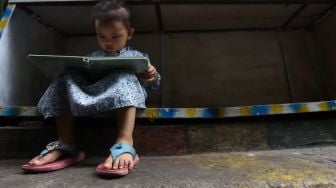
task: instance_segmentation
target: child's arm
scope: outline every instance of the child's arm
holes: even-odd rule
[[[159,86],[161,81],[161,77],[159,73],[158,73],[156,69],[153,65],[149,64],[147,71],[139,75],[147,91],[151,91],[156,90]],[[149,58],[148,54],[146,54],[144,53],[143,55],[148,58]]]
[[[161,77],[159,73],[157,72],[155,67],[151,65],[150,64],[148,70],[144,73],[141,74],[140,77],[144,83],[144,85],[146,88],[146,89],[150,91],[155,90],[159,87],[161,79]]]

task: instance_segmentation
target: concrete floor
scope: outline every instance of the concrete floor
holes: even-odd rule
[[[199,154],[179,156],[150,157],[148,156],[140,157],[140,162],[131,174],[122,178],[114,179],[105,179],[98,177],[95,173],[95,167],[104,158],[93,158],[87,159],[82,163],[63,170],[48,173],[38,174],[25,174],[21,172],[20,165],[28,160],[0,160],[0,187],[35,187],[101,187],[336,187],[336,146],[278,150],[238,152],[215,153]]]

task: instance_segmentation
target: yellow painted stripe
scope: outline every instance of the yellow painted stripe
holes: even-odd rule
[[[329,111],[330,110],[329,105],[325,102],[323,102],[319,104],[319,108],[321,108],[318,110],[323,111]]]
[[[186,116],[190,118],[192,117],[196,117],[197,111],[197,109],[195,108],[186,108],[185,111]]]
[[[11,9],[13,9],[15,6],[15,4],[8,4],[7,7]]]
[[[155,108],[147,108],[145,111],[145,117],[150,118],[158,118],[159,116],[159,109]]]
[[[0,28],[3,29],[5,28],[8,22],[7,18],[6,20],[1,20],[0,23]]]
[[[271,113],[274,114],[280,114],[284,112],[284,106],[280,104],[275,104],[271,105]]]
[[[251,108],[248,106],[244,106],[240,107],[240,115],[243,116],[250,116],[251,114]]]
[[[298,112],[309,112],[310,110],[307,105],[308,104],[302,104],[301,107]]]
[[[218,112],[218,116],[219,118],[227,116],[226,115],[226,110],[225,109],[227,108],[222,107],[220,108],[219,108]]]

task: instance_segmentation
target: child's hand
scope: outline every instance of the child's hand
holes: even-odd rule
[[[150,64],[146,72],[140,74],[140,78],[144,81],[150,84],[155,82],[157,77],[157,73],[158,74],[155,67],[151,65]]]

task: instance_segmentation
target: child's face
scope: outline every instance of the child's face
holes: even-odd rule
[[[95,23],[95,27],[99,45],[100,45],[101,49],[102,49],[107,52],[114,52],[120,50],[125,47],[127,41],[131,39],[135,30],[132,28],[127,28],[123,22],[119,21],[112,21],[104,23],[102,23],[98,20],[96,20]]]

